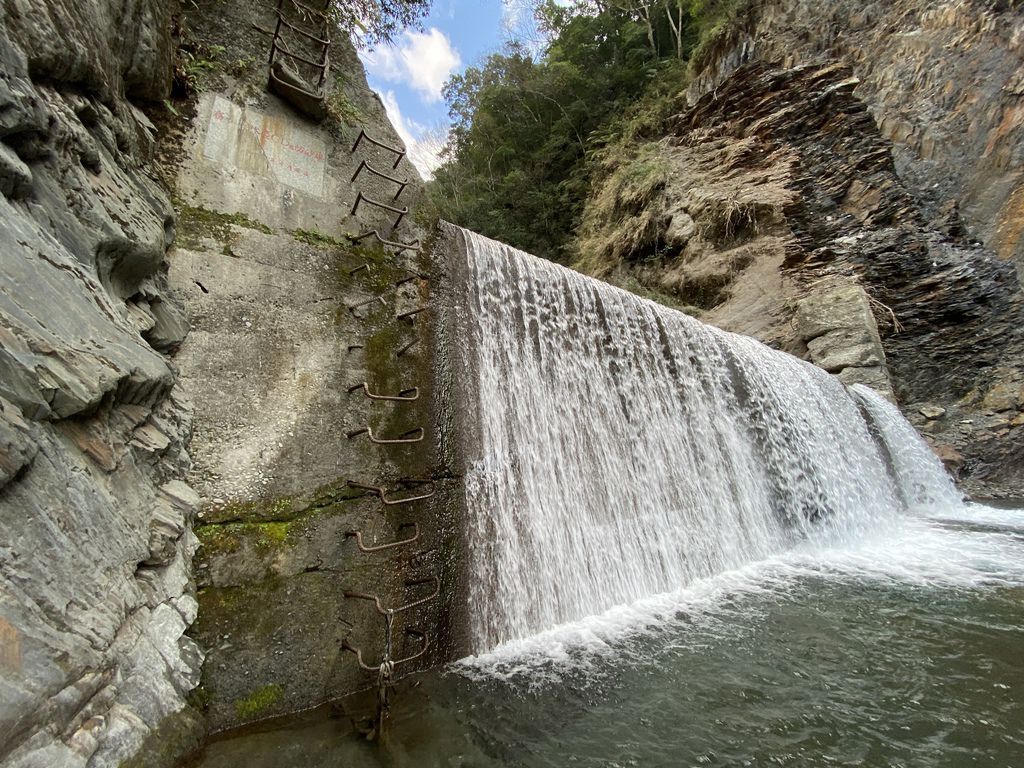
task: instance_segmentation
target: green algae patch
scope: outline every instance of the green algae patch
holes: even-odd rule
[[[203,522],[212,524],[238,522],[283,522],[294,518],[305,509],[295,497],[277,497],[273,498],[230,503],[204,510],[201,516]]]
[[[252,524],[257,533],[255,542],[256,548],[261,550],[276,549],[285,545],[290,530],[291,522],[275,522],[273,523],[264,523]]]
[[[298,228],[293,231],[292,235],[295,240],[317,248],[348,248],[349,244],[333,236],[321,232],[317,230],[309,230]]]
[[[205,526],[238,523],[286,523],[295,521],[311,511],[362,496],[362,492],[348,487],[346,478],[337,478],[310,491],[292,496],[286,496],[227,503],[205,509],[200,513],[201,524]]]
[[[258,688],[253,691],[245,698],[234,702],[234,709],[237,717],[243,720],[255,719],[265,713],[283,698],[284,690],[280,684],[270,684]]]
[[[195,534],[199,540],[203,550],[202,554],[203,558],[207,559],[221,555],[237,552],[242,547],[242,538],[238,535],[239,531],[233,526],[213,524],[215,525],[202,525],[195,528]]]
[[[226,214],[201,207],[190,206],[179,200],[175,200],[174,206],[177,214],[177,239],[179,244],[187,248],[199,247],[203,238],[207,237],[222,242],[229,242],[232,236],[231,227],[238,226],[258,231],[267,234],[274,234],[274,230],[266,225],[241,213]]]
[[[240,552],[247,542],[259,552],[263,553],[274,550],[278,550],[288,545],[288,538],[293,520],[288,522],[207,524],[194,529],[203,547],[196,560],[208,562],[222,556]]]

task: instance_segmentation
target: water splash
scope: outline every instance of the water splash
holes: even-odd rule
[[[472,374],[468,407],[477,436],[466,477],[472,646],[475,653],[646,597],[676,590],[697,580],[765,559],[804,540],[848,541],[890,524],[916,500],[943,492],[925,468],[923,443],[910,441],[884,405],[860,392],[856,400],[832,375],[755,341],[706,326],[684,315],[465,230],[453,234],[463,241],[468,294],[461,367]],[[873,415],[874,436],[860,408]]]

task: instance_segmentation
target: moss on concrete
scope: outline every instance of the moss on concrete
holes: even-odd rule
[[[345,248],[349,247],[347,243],[331,235],[315,230],[310,230],[299,228],[292,232],[293,237],[296,241],[305,243],[316,248]]]
[[[234,709],[237,716],[242,720],[251,720],[259,717],[269,710],[283,698],[284,690],[280,684],[270,684],[254,689],[246,698],[234,701]]]
[[[212,524],[195,527],[195,533],[200,542],[202,549],[202,559],[208,559],[220,555],[228,554],[238,551],[243,544],[236,527],[229,525]]]
[[[362,493],[347,487],[347,478],[339,478],[322,485],[311,491],[293,496],[285,496],[229,503],[206,509],[201,513],[201,524],[205,526],[232,523],[283,523],[293,521],[312,510],[359,497]]]
[[[211,238],[221,242],[230,242],[232,234],[230,226],[238,226],[273,235],[274,230],[264,224],[241,213],[227,214],[214,211],[201,207],[193,207],[178,199],[173,202],[177,215],[177,240],[180,245],[187,248],[199,247],[203,238]]]

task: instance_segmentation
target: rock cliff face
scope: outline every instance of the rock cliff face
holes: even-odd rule
[[[437,595],[394,622],[393,659],[427,651],[396,671],[401,674],[445,658],[452,565],[447,471],[438,457],[430,363],[432,335],[424,307],[430,285],[416,256],[345,238],[372,228],[405,243],[418,237],[409,215],[393,229],[395,214],[364,202],[354,211],[357,193],[393,202],[395,183],[364,168],[353,182],[361,159],[411,181],[396,206],[414,204],[419,186],[413,167],[370,143],[351,151],[361,127],[386,145],[401,146],[348,41],[333,44],[323,122],[315,122],[266,90],[273,9],[238,0],[197,0],[181,7],[155,0],[5,1],[0,41],[0,528],[0,761],[5,767],[165,765],[202,733],[317,704],[375,683],[342,643],[361,649],[367,665],[381,661],[385,621],[366,600],[345,598],[346,591],[371,592],[390,607]],[[164,107],[172,86],[172,69],[202,93]],[[422,436],[417,442],[373,444],[364,428],[385,439]],[[372,401],[359,386],[365,381],[371,394],[405,395],[402,401]],[[384,487],[381,495],[347,482]]]
[[[1024,410],[1022,380],[1021,298],[1012,201],[1019,182],[1022,131],[1011,129],[1024,101],[1019,91],[1021,14],[982,3],[813,4],[791,1],[752,3],[712,52],[664,129],[665,139],[640,148],[632,162],[610,178],[591,205],[583,240],[597,255],[598,269],[670,296],[714,324],[753,336],[813,361],[848,382],[864,382],[897,399],[972,493],[1021,495]]]
[[[145,167],[154,145],[154,128],[134,101],[160,99],[169,93],[172,47],[169,5],[157,0],[100,0],[93,2],[4,2],[0,27],[0,390],[0,676],[0,760],[6,766],[116,766],[135,753],[146,736],[185,707],[184,695],[197,683],[202,654],[184,631],[197,615],[189,567],[197,542],[189,530],[198,497],[182,480],[189,463],[190,408],[174,388],[174,371],[168,356],[181,342],[188,327],[179,304],[168,294],[163,257],[175,229],[169,197]]]
[[[890,141],[896,170],[930,218],[955,204],[971,237],[981,240],[1003,259],[1024,264],[1024,45],[1024,17],[1019,4],[1009,0],[967,0],[872,2],[845,0],[823,4],[805,0],[757,0],[720,44],[687,92],[691,104],[723,82],[741,62],[756,60],[783,64],[840,61],[850,67],[858,80],[854,94],[867,105],[882,137]]]

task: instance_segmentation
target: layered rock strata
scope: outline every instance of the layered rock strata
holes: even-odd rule
[[[184,631],[197,615],[190,563],[198,543],[190,530],[199,498],[182,479],[189,465],[190,407],[174,387],[174,369],[168,356],[180,345],[189,327],[179,304],[167,289],[164,253],[175,232],[170,199],[145,165],[154,148],[155,129],[138,104],[168,96],[173,47],[169,4],[153,0],[81,2],[5,2],[0,27],[0,352],[0,708],[0,761],[6,766],[116,766],[132,756],[148,736],[183,713],[186,693],[196,685],[203,654]]]
[[[965,2],[933,12],[917,3],[897,3],[901,13],[869,6],[859,15],[847,2],[813,10],[800,2],[754,3],[713,51],[664,130],[665,139],[638,148],[633,159],[607,181],[591,207],[582,243],[601,254],[596,263],[621,283],[636,281],[722,327],[750,335],[816,362],[847,381],[860,381],[892,393],[973,494],[1020,495],[1024,408],[1019,389],[1022,368],[1021,297],[1016,256],[1001,245],[999,216],[1019,167],[1013,163],[1022,132],[985,127],[1015,113],[1012,76],[993,51],[1015,60],[1017,15]],[[935,56],[955,38],[974,52],[953,58],[952,68],[970,85],[941,81],[960,94],[932,101],[939,71]],[[898,108],[914,118],[918,133],[894,135],[890,115]],[[635,207],[624,179],[643,178],[644,205]],[[942,142],[909,141],[927,127]],[[852,56],[854,38],[875,55]],[[889,39],[902,58],[880,48]],[[993,14],[1010,26],[992,25]]]

